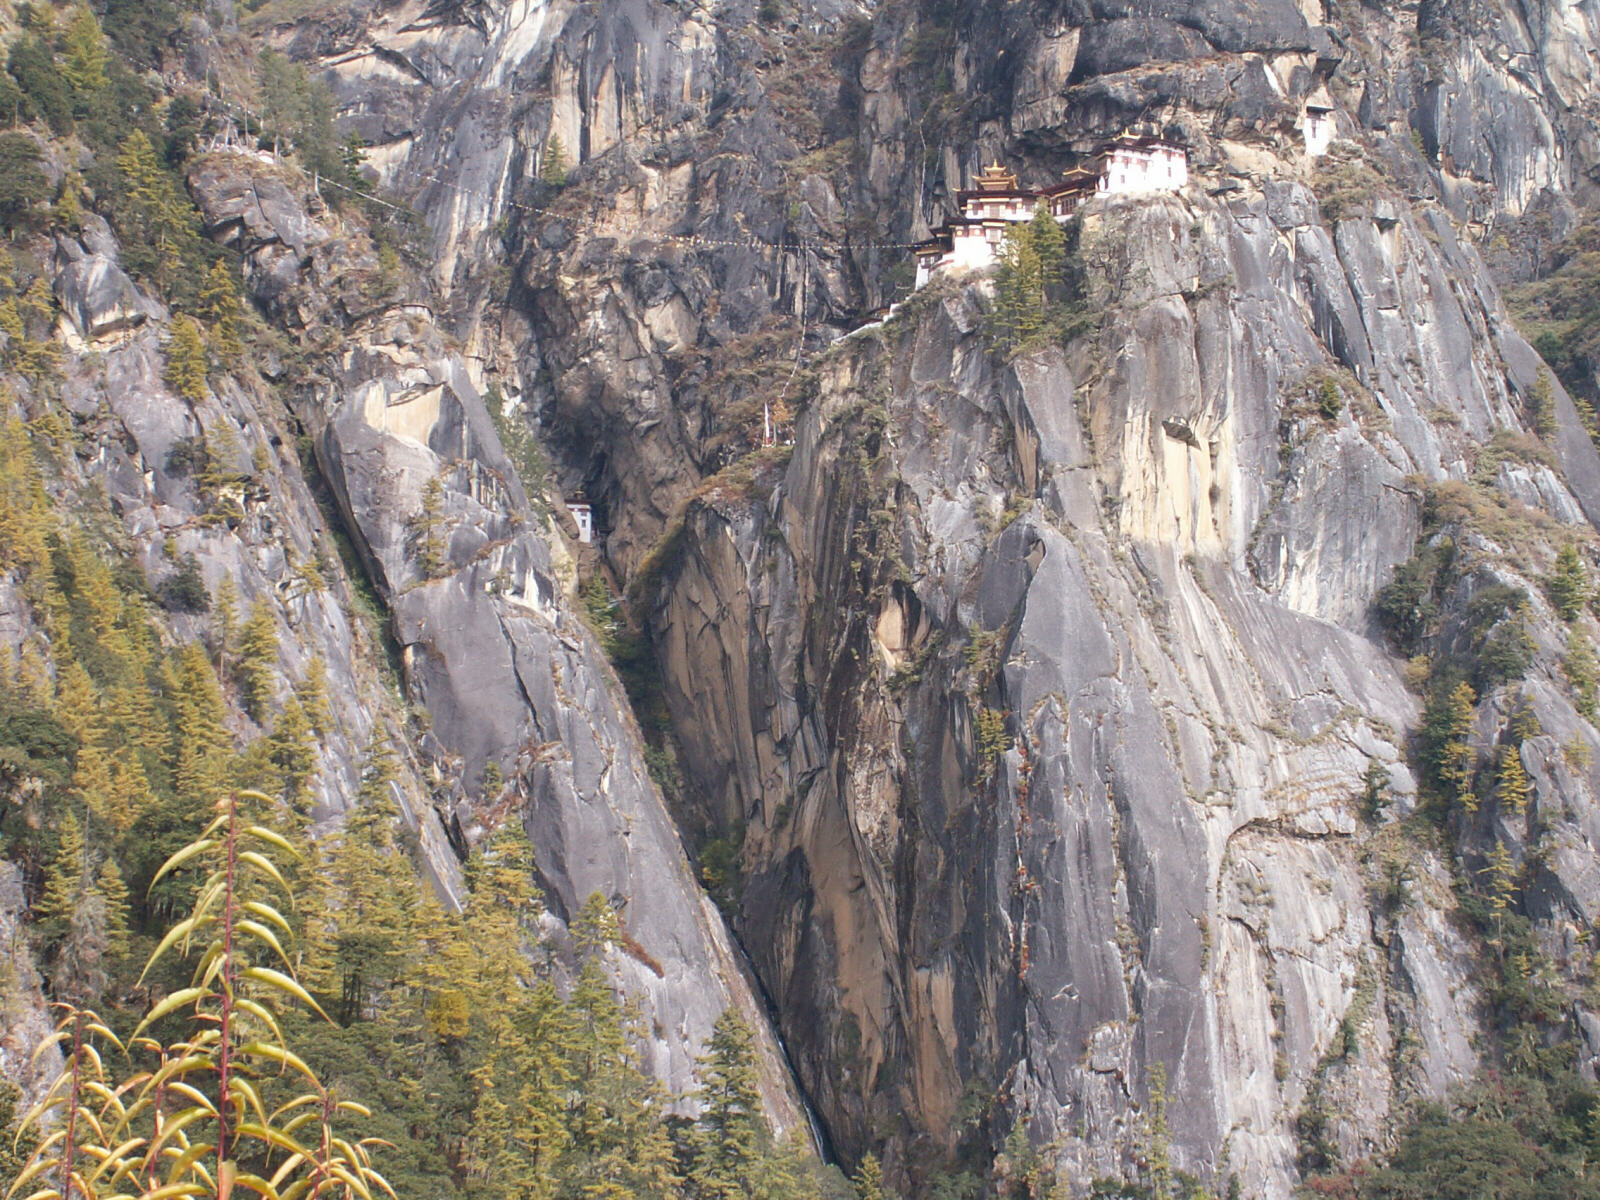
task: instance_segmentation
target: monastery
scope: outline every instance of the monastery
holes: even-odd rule
[[[1179,191],[1188,183],[1187,150],[1182,146],[1157,137],[1125,134],[1102,147],[1084,164],[1068,169],[1059,183],[1038,191],[1019,187],[1016,176],[994,163],[977,177],[974,188],[956,194],[961,213],[933,231],[929,239],[913,247],[918,263],[915,287],[919,289],[941,271],[981,270],[996,263],[1007,225],[1031,220],[1042,203],[1060,221],[1068,217],[1092,197]]]

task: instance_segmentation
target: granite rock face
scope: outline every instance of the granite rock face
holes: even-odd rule
[[[1539,868],[1523,903],[1569,981],[1595,905],[1599,733],[1577,713],[1561,664],[1566,634],[1538,584],[1564,540],[1592,549],[1600,464],[1567,396],[1551,389],[1556,427],[1532,438],[1543,364],[1511,327],[1478,245],[1525,272],[1593,189],[1596,13],[1590,2],[1400,6],[971,0],[953,5],[788,4],[779,26],[762,25],[752,4],[403,3],[282,26],[276,40],[326,73],[382,182],[413,203],[434,236],[432,287],[380,296],[372,247],[296,210],[257,166],[203,167],[192,178],[212,235],[241,245],[251,295],[293,329],[338,321],[350,343],[295,402],[403,646],[409,695],[431,713],[436,802],[457,841],[521,805],[558,911],[598,888],[625,903],[624,921],[662,968],[619,954],[618,971],[663,1014],[685,1013],[656,1051],[670,1081],[724,995],[750,1003],[722,927],[689,875],[613,679],[565,599],[571,566],[505,457],[481,396],[535,419],[562,491],[584,490],[605,529],[604,567],[635,591],[653,639],[686,784],[681,826],[741,841],[738,934],[829,1139],[847,1160],[874,1148],[907,1178],[963,1149],[995,1148],[1016,1119],[1078,1177],[1130,1172],[1153,1088],[1163,1072],[1178,1166],[1275,1200],[1299,1181],[1298,1116],[1312,1112],[1347,1159],[1381,1148],[1403,1106],[1471,1078],[1486,1054],[1478,947],[1455,918],[1452,873],[1476,870],[1496,837]],[[906,250],[994,158],[1041,186],[1098,141],[1134,125],[1187,141],[1193,182],[1183,197],[1089,205],[1074,236],[1087,305],[1067,346],[1007,360],[984,334],[984,287],[936,288],[860,330],[866,313],[903,294]],[[1375,595],[1443,520],[1472,565],[1443,603],[1458,616],[1489,583],[1526,592],[1527,676],[1480,696],[1474,745],[1487,768],[1518,706],[1540,720],[1519,750],[1538,797],[1525,815],[1486,804],[1438,847],[1406,836],[1418,789],[1405,758],[1421,704],[1372,614]],[[1326,160],[1303,155],[1304,107],[1331,104],[1339,140]],[[419,512],[436,479],[442,563],[419,554]],[[1389,775],[1383,816],[1362,814],[1373,764]],[[749,457],[769,410],[792,444]],[[497,801],[475,795],[486,762],[514,781]],[[558,140],[571,168],[564,188],[539,179]],[[1576,1003],[1573,1020],[1600,1053],[1600,1020]]]

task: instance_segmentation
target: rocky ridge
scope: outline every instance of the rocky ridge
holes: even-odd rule
[[[387,81],[367,117],[383,177],[410,193],[446,244],[452,321],[483,354],[484,372],[538,414],[562,478],[601,504],[611,568],[650,584],[652,629],[692,806],[680,819],[742,839],[740,931],[789,1038],[800,1079],[847,1158],[877,1146],[905,1170],[995,1138],[1016,1114],[1083,1174],[1122,1171],[1136,1154],[1155,1063],[1163,1064],[1180,1163],[1204,1176],[1236,1172],[1249,1194],[1284,1195],[1298,1174],[1297,1115],[1322,1105],[1347,1157],[1381,1145],[1390,1111],[1468,1079],[1483,1059],[1473,946],[1450,921],[1453,851],[1399,837],[1415,791],[1403,750],[1419,704],[1370,617],[1372,600],[1424,531],[1432,486],[1472,480],[1520,522],[1524,544],[1479,543],[1485,575],[1528,591],[1535,655],[1521,698],[1550,732],[1523,744],[1568,875],[1541,916],[1554,946],[1586,918],[1593,780],[1560,747],[1594,738],[1564,688],[1561,633],[1536,586],[1556,542],[1585,533],[1600,501],[1600,463],[1563,395],[1548,454],[1485,464],[1495,433],[1524,433],[1541,365],[1511,327],[1472,240],[1530,255],[1586,198],[1593,63],[1589,7],[1309,11],[1285,2],[1222,7],[1176,2],[1136,15],[1102,4],[805,6],[774,30],[745,8],[515,6],[425,23],[403,9],[365,22],[323,60],[353,97]],[[1079,243],[1103,318],[1065,351],[998,366],[983,335],[981,294],[923,295],[888,323],[821,349],[891,291],[897,253],[983,160],[1000,158],[1041,184],[1095,140],[1139,122],[1187,140],[1197,184],[1183,200],[1091,210]],[[725,470],[773,397],[804,400],[792,451]],[[470,267],[504,211],[516,274],[503,317]],[[1312,93],[1333,98],[1341,148],[1319,167],[1299,154],[1299,109]],[[1420,902],[1395,915],[1374,904],[1374,871],[1402,852]],[[1371,828],[1351,814],[1372,762],[1390,771],[1393,819]],[[553,133],[574,152],[575,174],[559,194],[535,180]],[[748,365],[789,356],[797,338],[811,351],[797,392]],[[1478,728],[1488,749],[1512,700],[1486,696]],[[801,70],[815,93],[837,97],[804,111],[790,95]],[[1329,1057],[1349,1019],[1367,1053]],[[1312,401],[1325,379],[1340,399],[1332,417]],[[1482,822],[1461,836],[1468,861],[1484,847]]]
[[[774,26],[742,0],[707,5],[517,2],[362,6],[269,26],[263,36],[329,75],[383,185],[414,204],[433,236],[434,277],[380,288],[375,250],[273,168],[212,156],[190,174],[211,235],[242,250],[251,298],[315,351],[279,376],[401,646],[405,697],[429,717],[403,788],[440,888],[454,889],[452,852],[515,809],[534,834],[543,886],[557,918],[596,889],[616,900],[633,941],[611,956],[618,976],[656,1015],[656,1069],[676,1087],[723,1002],[762,1012],[719,917],[690,872],[673,825],[740,844],[736,930],[831,1142],[848,1161],[875,1148],[902,1179],[957,1160],[985,1164],[1016,1120],[1077,1177],[1133,1172],[1159,1092],[1181,1167],[1254,1196],[1285,1197],[1300,1177],[1306,1117],[1347,1161],[1378,1149],[1412,1102],[1464,1082],[1497,1051],[1456,884],[1501,843],[1526,867],[1520,902],[1562,980],[1587,1073],[1598,1053],[1583,943],[1596,915],[1596,729],[1578,713],[1563,665],[1567,630],[1539,586],[1560,543],[1594,551],[1600,460],[1559,386],[1540,422],[1541,362],[1511,327],[1480,246],[1505,279],[1527,273],[1591,198],[1595,5],[1331,5],[1076,1],[786,5]],[[326,748],[321,812],[336,820],[372,719],[404,721],[340,571],[328,594],[296,594],[291,567],[329,536],[272,400],[246,383],[191,411],[163,391],[157,357],[165,314],[122,275],[108,234],[91,226],[55,267],[67,343],[100,350],[73,369],[70,404],[106,425],[92,452],[148,575],[161,575],[164,538],[278,606],[289,681],[313,651],[333,665],[343,743]],[[1185,138],[1197,184],[1182,199],[1092,205],[1076,236],[1090,317],[1066,345],[1007,361],[984,332],[984,288],[939,289],[844,337],[895,290],[905,251],[982,161],[997,157],[1044,184],[1078,152],[1134,123]],[[1406,747],[1422,716],[1414,680],[1371,614],[1397,567],[1444,536],[1462,555],[1438,645],[1472,643],[1471,600],[1495,585],[1522,590],[1529,661],[1522,681],[1482,688],[1473,751],[1485,769],[1510,746],[1534,782],[1526,813],[1484,804],[1427,837]],[[614,676],[572,608],[573,563],[508,459],[483,395],[536,420],[562,489],[584,488],[609,527],[604,566],[632,588],[657,656],[687,801],[666,813]],[[269,460],[235,524],[196,524],[186,483],[164,468],[175,440],[220,426]],[[1312,94],[1331,97],[1342,142],[1321,165],[1299,155],[1298,113]],[[793,446],[749,457],[763,401],[788,406]],[[441,562],[419,545],[418,516],[436,481]],[[766,1047],[768,1100],[792,1123],[774,1038]],[[555,134],[573,159],[566,187],[539,180]],[[1389,774],[1381,817],[1362,811],[1375,763]],[[1515,711],[1535,714],[1541,733],[1510,739]],[[508,787],[480,795],[491,762]]]

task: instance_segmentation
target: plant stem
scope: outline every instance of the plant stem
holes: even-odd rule
[[[218,1056],[218,1134],[217,1153],[219,1166],[229,1160],[228,1131],[229,1080],[231,1060],[231,1022],[235,983],[235,967],[232,951],[235,900],[237,853],[237,795],[230,792],[228,800],[226,875],[223,912],[223,966],[220,974],[221,994],[220,1038]]]

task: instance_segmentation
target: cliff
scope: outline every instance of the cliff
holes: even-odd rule
[[[238,155],[201,157],[186,176],[210,238],[242,254],[249,298],[302,351],[279,373],[233,380],[203,406],[176,403],[155,360],[166,313],[121,274],[109,233],[59,245],[52,269],[73,354],[68,404],[102,423],[79,460],[96,464],[133,555],[159,581],[164,539],[278,614],[286,688],[315,654],[328,662],[340,734],[322,745],[320,819],[338,823],[375,722],[414,746],[402,788],[437,889],[459,896],[458,853],[504,819],[522,817],[558,925],[596,891],[613,900],[631,941],[608,961],[651,1018],[653,1069],[680,1090],[717,1013],[732,1002],[762,1029],[764,1097],[784,1128],[813,1106],[826,1147],[851,1166],[871,1151],[912,1191],[959,1167],[999,1180],[1013,1128],[1071,1181],[1142,1175],[1161,1136],[1175,1166],[1220,1191],[1287,1198],[1308,1173],[1382,1153],[1418,1103],[1544,1053],[1592,1082],[1600,1057],[1589,942],[1600,907],[1600,735],[1580,659],[1600,625],[1548,587],[1568,546],[1594,580],[1600,465],[1584,411],[1515,327],[1500,290],[1545,276],[1594,202],[1600,8],[1591,3],[1400,4],[1092,0],[718,3],[397,2],[304,15],[276,4],[196,31],[188,56],[223,69],[242,46],[279,48],[330,82],[343,127],[361,135],[371,198],[415,211],[428,267],[392,280],[360,223],[329,212],[298,176]],[[942,282],[910,296],[910,243],[938,223],[982,164],[997,159],[1037,188],[1105,139],[1137,125],[1188,145],[1191,185],[1179,195],[1091,201],[1070,224],[1066,281],[1051,289],[1056,335],[1016,347],[995,334],[993,281]],[[166,469],[175,441],[221,424],[267,463],[237,522],[197,523],[192,487]],[[621,679],[580,617],[580,586],[620,598],[622,629],[648,648]],[[292,588],[292,569],[342,529],[353,552],[322,594]],[[589,551],[562,534],[561,495],[592,497],[605,542]],[[1300,134],[1307,100],[1332,105],[1336,144],[1311,160]],[[398,649],[393,691],[379,634],[351,615],[368,580]],[[1459,728],[1440,733],[1458,683],[1471,687]],[[1526,934],[1507,968],[1505,914]],[[1513,757],[1528,795],[1501,786]]]

